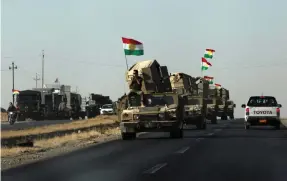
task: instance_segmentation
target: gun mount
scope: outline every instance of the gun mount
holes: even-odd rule
[[[196,96],[201,96],[206,98],[208,95],[208,91],[209,85],[208,81],[201,77],[193,77],[187,74],[180,72],[176,73],[174,73],[170,75],[170,80],[173,91],[179,94],[188,94]]]
[[[168,72],[167,66],[162,66],[155,60],[146,60],[144,61],[140,61],[134,64],[126,73],[126,80],[129,84],[131,81],[133,76],[133,72],[134,70],[138,70],[139,76],[143,78],[142,91],[144,93],[149,93],[156,92],[160,93],[165,92],[171,92],[172,90]]]

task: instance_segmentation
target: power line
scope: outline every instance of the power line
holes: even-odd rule
[[[36,72],[36,77],[32,79],[35,80],[36,84],[36,89],[37,87],[38,83],[37,85],[39,79],[40,81],[40,78],[39,78],[37,73]]]

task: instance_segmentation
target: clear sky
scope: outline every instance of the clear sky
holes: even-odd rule
[[[146,0],[142,1],[128,0],[121,1],[117,0],[9,0],[2,0],[2,44],[1,67],[1,106],[7,107],[11,100],[12,74],[8,68],[13,59],[18,67],[15,73],[15,88],[20,90],[35,87],[34,77],[36,73],[41,74],[41,50],[45,49],[45,83],[53,83],[57,77],[61,83],[70,84],[75,91],[76,85],[83,96],[88,96],[88,93],[98,93],[108,95],[114,100],[123,94],[125,87],[124,73],[125,69],[125,61],[122,44],[121,37],[131,37],[143,42],[146,55],[139,57],[127,57],[130,65],[136,60],[157,59],[160,64],[168,66],[170,72],[184,72],[194,76],[200,75],[200,61],[206,48],[216,49],[216,54],[211,62],[213,66],[204,75],[215,76],[215,82],[230,90],[231,97],[237,105],[235,117],[243,117],[243,110],[240,106],[252,95],[274,95],[282,105],[282,116],[287,116],[287,88],[286,84],[287,72],[287,57],[286,53],[287,41],[287,19],[287,0],[177,0]]]

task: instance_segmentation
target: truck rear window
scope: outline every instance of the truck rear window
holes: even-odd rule
[[[275,98],[273,97],[261,97],[257,96],[259,97],[251,97],[248,102],[247,105],[247,106],[256,107],[273,107],[277,106],[277,102]]]

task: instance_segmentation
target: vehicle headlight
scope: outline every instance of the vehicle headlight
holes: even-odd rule
[[[134,116],[133,114],[133,119],[135,120],[139,120],[140,116],[135,114]]]

